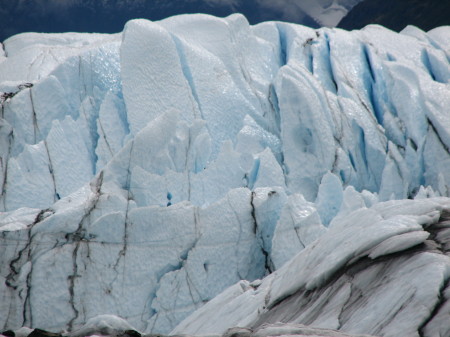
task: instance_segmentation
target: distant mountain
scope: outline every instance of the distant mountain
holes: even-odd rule
[[[439,0],[393,0],[389,1],[369,0],[364,0],[355,6],[339,24],[338,27],[350,30],[355,29],[359,29],[369,24],[379,24],[396,31],[400,31],[408,25],[414,25],[425,31],[441,26],[450,24],[450,2]]]
[[[144,18],[154,20],[160,20],[170,16],[187,13],[205,13],[217,16],[226,16],[236,12],[241,12],[245,14],[250,22],[254,23],[266,20],[283,20],[283,14],[275,8],[259,7],[256,0],[246,1],[236,5],[229,1],[212,1],[196,0],[168,1],[161,0],[145,1],[114,0],[102,1],[82,0],[71,4],[61,5],[55,4],[49,0],[23,2],[14,0],[0,0],[0,42],[12,35],[22,32],[63,32],[68,31],[109,33],[121,31],[128,20],[135,18]],[[299,19],[304,20],[309,25],[318,25],[314,20],[303,16]]]
[[[223,17],[238,12],[244,14],[251,24],[272,20],[293,22],[316,28],[322,26],[335,26],[359,0],[299,0],[293,1],[281,0],[275,2],[271,0],[102,0],[73,0],[69,1],[45,0],[24,1],[20,0],[0,0],[0,42],[11,36],[23,32],[68,32],[66,31],[112,33],[121,31],[128,20],[136,18],[144,18],[154,20],[160,20],[170,16],[187,13],[204,13]]]
[[[109,1],[81,1],[71,4],[60,5],[54,4],[50,1],[29,1],[25,4],[20,1],[0,0],[3,4],[0,8],[0,40],[21,32],[57,32],[72,31],[109,33],[121,31],[126,21],[132,18],[143,17],[154,20],[182,12],[191,13],[195,10],[197,11],[212,12],[217,15],[227,14],[231,9],[227,6],[210,6],[204,1],[180,1],[176,4],[172,1],[159,1],[135,2],[115,0]]]

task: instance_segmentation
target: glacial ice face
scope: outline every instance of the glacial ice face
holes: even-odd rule
[[[183,15],[156,22],[131,20],[121,34],[21,34],[4,41],[5,56],[0,58],[0,89],[2,96],[0,135],[1,176],[0,217],[0,326],[10,329],[25,325],[55,330],[78,328],[96,314],[118,314],[142,332],[167,333],[192,312],[238,281],[259,279],[293,261],[293,256],[324,239],[328,254],[345,254],[330,233],[340,223],[352,222],[356,211],[367,217],[366,210],[390,199],[421,198],[449,195],[450,99],[449,90],[449,29],[444,27],[425,33],[411,27],[399,34],[374,25],[352,32],[326,28],[317,30],[291,24],[268,22],[251,27],[240,14],[223,19],[204,15]],[[428,238],[421,233],[400,233],[371,252],[370,258],[419,244]],[[366,220],[367,228],[359,228],[361,243],[370,244],[381,233]],[[339,270],[347,259],[328,261],[325,270]],[[326,272],[310,283],[311,287],[327,276]],[[395,232],[403,223],[391,224]],[[349,230],[346,243],[354,241]]]

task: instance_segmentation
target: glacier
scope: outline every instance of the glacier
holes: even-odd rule
[[[108,35],[76,33],[52,34],[24,33],[5,40],[0,51],[1,126],[0,131],[1,182],[0,209],[0,328],[37,327],[82,336],[107,314],[120,316],[141,333],[221,335],[238,326],[259,336],[310,333],[312,328],[325,329],[315,333],[397,336],[445,336],[449,335],[450,292],[449,225],[450,147],[450,27],[439,27],[426,33],[410,25],[398,34],[375,24],[358,31],[323,28],[316,30],[295,24],[267,22],[252,26],[239,13],[225,18],[197,14],[176,16],[157,22],[140,19],[128,22],[122,33]]]

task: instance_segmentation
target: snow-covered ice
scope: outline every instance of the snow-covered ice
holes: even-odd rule
[[[76,333],[88,320],[93,334],[98,325],[89,319],[120,316],[137,330],[146,333],[221,334],[234,326],[257,328],[280,321],[291,324],[294,335],[299,324],[357,334],[400,336],[447,334],[449,249],[448,225],[450,166],[450,27],[440,27],[427,33],[410,26],[399,34],[375,25],[354,32],[324,28],[316,30],[288,23],[266,22],[251,27],[241,14],[223,18],[197,14],[177,16],[157,22],[133,19],[120,34],[21,34],[4,41],[0,64],[1,119],[0,124],[0,327],[10,330],[25,326]],[[292,310],[292,303],[301,304],[300,309]]]

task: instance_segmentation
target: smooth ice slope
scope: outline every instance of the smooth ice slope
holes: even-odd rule
[[[382,202],[397,199],[448,196],[450,154],[449,27],[442,27],[426,33],[411,26],[399,34],[374,25],[353,33],[335,29],[312,29],[292,24],[269,22],[250,27],[244,16],[234,15],[224,19],[203,15],[184,15],[157,22],[131,20],[120,34],[21,34],[4,41],[4,55],[0,56],[1,125],[0,130],[0,209],[0,328],[13,329],[24,326],[73,331],[100,313],[119,315],[142,332],[165,333],[228,287],[240,281],[244,289],[257,286],[260,278],[293,264],[302,277],[279,278],[271,275],[277,301],[304,286],[310,290],[322,286],[332,272],[340,272],[355,255],[374,259],[419,245],[427,239],[421,216],[429,214],[428,201],[417,201],[410,216],[378,226],[380,217],[391,218]],[[448,198],[432,202],[436,214],[448,206]],[[428,300],[440,292],[435,282],[423,296]],[[449,258],[441,254],[433,265],[446,266]],[[391,284],[394,291],[403,278],[399,273]],[[312,273],[301,271],[310,264],[320,266]],[[311,254],[311,260],[298,260],[298,253]],[[448,280],[444,267],[436,282]],[[226,291],[233,298],[241,285]],[[318,257],[335,256],[336,260]]]

